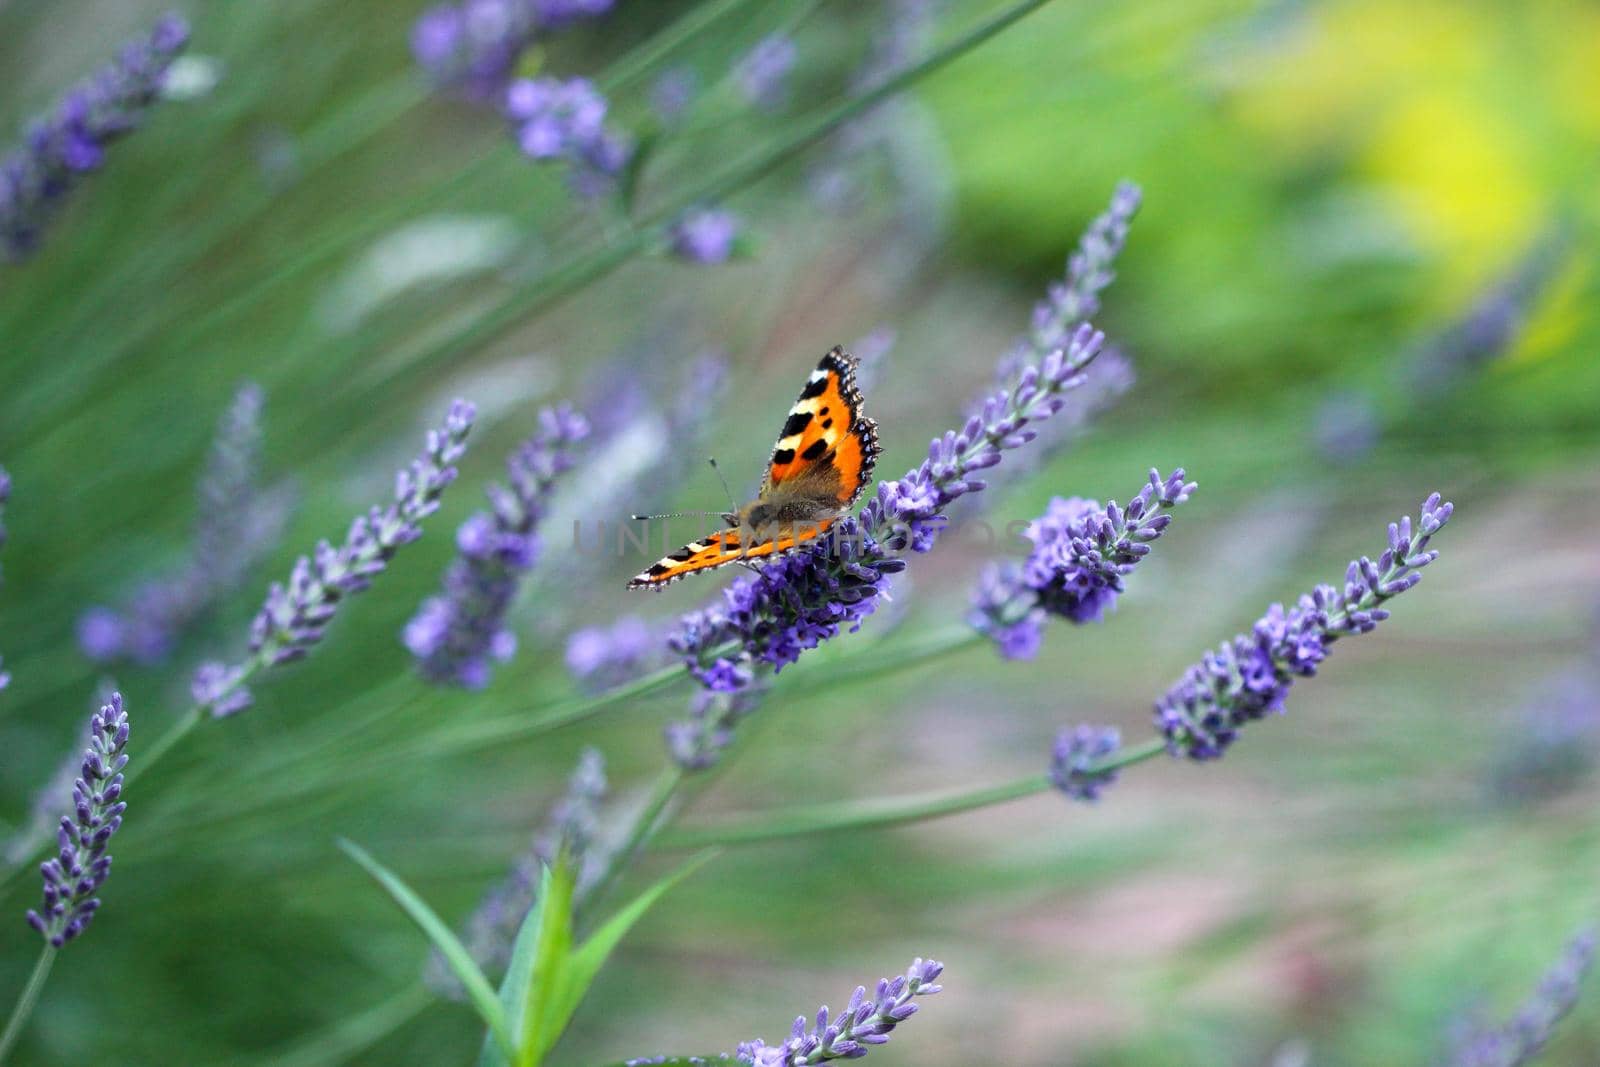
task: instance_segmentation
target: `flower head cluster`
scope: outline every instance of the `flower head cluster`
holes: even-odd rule
[[[470,516],[457,531],[458,554],[445,573],[441,594],[426,600],[404,630],[404,640],[427,678],[477,689],[488,683],[492,660],[506,661],[515,651],[515,637],[506,626],[506,618],[520,586],[522,576],[536,564],[543,547],[537,531],[549,508],[551,492],[558,477],[574,465],[573,448],[588,435],[589,427],[583,417],[565,405],[540,411],[540,430],[514,450],[507,460],[508,485],[489,487],[490,509]]]
[[[1097,770],[1096,766],[1119,751],[1121,747],[1121,733],[1114,728],[1085,725],[1062,730],[1058,735],[1053,746],[1049,775],[1052,785],[1070,798],[1091,803],[1098,800],[1102,790],[1116,781],[1116,770]]]
[[[536,901],[542,868],[551,865],[563,854],[579,868],[578,890],[581,894],[593,886],[604,860],[593,849],[599,823],[599,806],[609,792],[604,759],[598,749],[585,748],[569,778],[566,791],[551,810],[528,852],[517,860],[504,879],[489,890],[465,924],[462,941],[478,966],[491,973],[499,973],[507,965],[518,929]],[[428,984],[446,995],[460,996],[460,984],[441,956],[434,952],[423,973]]]
[[[465,451],[465,441],[475,416],[475,408],[465,401],[455,400],[441,428],[429,432],[421,455],[397,474],[393,502],[356,518],[339,547],[321,541],[311,556],[299,557],[286,584],[274,583],[252,624],[250,641],[251,661],[234,666],[212,662],[199,667],[190,686],[197,704],[221,718],[250,706],[250,694],[241,686],[245,676],[256,666],[273,666],[301,659],[319,642],[343,599],[365,591],[401,547],[421,537],[421,521],[437,510],[442,493],[457,478],[455,463]]]
[[[520,151],[534,161],[564,161],[569,167],[569,179],[574,191],[584,196],[596,196],[608,190],[629,159],[632,150],[626,138],[607,126],[608,101],[591,82],[583,78],[545,77],[513,81],[505,93],[505,112],[513,126]]]
[[[733,255],[741,229],[741,220],[730,212],[717,208],[694,208],[683,214],[670,228],[669,237],[673,254],[684,261],[704,265],[714,265],[724,263]]]
[[[824,1005],[816,1015],[814,1027],[809,1030],[806,1016],[797,1017],[790,1037],[780,1044],[769,1046],[759,1039],[741,1044],[735,1053],[739,1061],[758,1067],[801,1067],[841,1059],[854,1059],[866,1055],[872,1046],[888,1043],[890,1032],[918,1011],[917,997],[934,995],[943,989],[936,982],[944,967],[938,961],[916,958],[903,976],[880,980],[873,995],[863,986],[858,986],[843,1010],[833,1017]]]
[[[93,660],[104,662],[127,656],[144,663],[160,662],[170,652],[181,630],[242,581],[253,564],[277,542],[288,514],[289,493],[265,490],[258,483],[263,397],[260,387],[248,382],[240,388],[219,423],[205,471],[197,486],[197,512],[189,559],[176,572],[140,585],[121,609],[98,604],[83,614],[77,625],[80,648]]]
[[[1196,485],[1187,481],[1181,467],[1166,478],[1151,469],[1147,483],[1123,510],[1114,500],[1105,505],[1080,498],[1054,498],[1043,516],[1031,523],[1023,535],[1034,545],[1024,563],[990,567],[982,577],[968,621],[995,641],[1005,659],[1030,659],[1038,650],[1045,620],[1052,614],[1078,624],[1099,621],[1124,590],[1124,581],[1171,522],[1170,508],[1186,501]]]
[[[51,946],[58,948],[82,933],[101,904],[94,894],[110,874],[111,858],[107,851],[108,843],[121,824],[126,805],[121,799],[127,758],[124,752],[130,733],[121,695],[113,692],[110,701],[91,717],[89,742],[82,759],[81,772],[73,787],[74,814],[62,817],[58,834],[58,855],[40,865],[44,885],[41,911],[28,910],[27,920]]]
[[[749,103],[767,110],[775,110],[783,105],[788,96],[789,78],[798,57],[798,51],[792,39],[782,34],[772,34],[759,41],[736,65],[735,76],[740,92]]]
[[[614,5],[614,0],[464,0],[458,3],[444,3],[426,10],[413,25],[411,40],[414,57],[436,84],[460,89],[476,99],[492,99],[506,87],[521,56],[540,33],[556,30],[576,21],[606,15]]]
[[[1039,365],[1026,368],[1012,388],[998,392],[961,428],[932,441],[927,460],[898,480],[881,482],[859,517],[842,519],[812,546],[769,562],[757,574],[736,579],[724,592],[721,602],[683,617],[669,643],[707,690],[726,694],[739,691],[754,682],[758,667],[778,670],[844,629],[855,629],[875,610],[891,576],[905,568],[904,551],[928,552],[946,525],[945,512],[958,498],[986,487],[977,474],[1000,463],[1005,452],[1026,445],[1035,435],[1034,425],[1062,408],[1064,394],[1082,383],[1082,371],[1098,352],[1104,336],[1084,324],[1065,348],[1049,353]],[[726,728],[695,732],[696,736],[713,739],[727,736]],[[670,739],[697,725],[693,721],[669,728]]]
[[[0,162],[0,247],[13,258],[21,258],[36,248],[43,229],[56,205],[86,173],[100,169],[108,146],[138,126],[146,111],[158,100],[168,68],[189,41],[188,23],[174,13],[161,18],[147,37],[127,44],[114,61],[67,93],[49,116],[37,120],[28,130],[23,144]]]
[[[1245,724],[1282,711],[1287,694],[1295,679],[1314,675],[1333,643],[1342,637],[1369,632],[1389,616],[1382,604],[1419,583],[1422,569],[1438,557],[1428,546],[1433,536],[1449,519],[1454,508],[1436,493],[1423,502],[1415,528],[1409,517],[1388,526],[1388,546],[1376,562],[1364,557],[1350,563],[1342,587],[1321,585],[1287,609],[1275,603],[1247,635],[1241,635],[1200,659],[1155,705],[1155,723],[1168,740],[1170,753],[1198,760],[1220,759]]]
[[[626,615],[609,626],[588,627],[573,632],[566,643],[565,660],[569,673],[588,690],[599,691],[610,688],[637,676],[660,659],[660,640],[655,628],[638,616]]]
[[[1555,965],[1544,975],[1534,993],[1509,1022],[1501,1027],[1478,1025],[1468,1027],[1458,1037],[1448,1063],[1450,1067],[1517,1067],[1530,1062],[1547,1044],[1556,1026],[1571,1010],[1576,1002],[1582,983],[1593,963],[1596,949],[1596,932],[1591,929],[1573,938]]]

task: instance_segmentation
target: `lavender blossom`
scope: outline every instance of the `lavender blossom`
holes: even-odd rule
[[[197,488],[197,513],[188,561],[171,573],[140,585],[121,609],[100,605],[89,608],[79,619],[77,633],[81,650],[98,663],[126,657],[148,664],[164,660],[185,628],[243,580],[253,565],[277,542],[289,512],[287,491],[264,491],[258,483],[263,395],[258,385],[244,383],[219,422],[208,462]]]
[[[522,576],[535,565],[543,549],[537,529],[548,512],[551,494],[557,478],[573,466],[573,447],[589,435],[589,427],[583,417],[564,405],[539,412],[540,430],[516,449],[507,460],[509,487],[492,486],[489,491],[491,510],[474,514],[457,529],[458,555],[445,573],[441,595],[426,600],[404,630],[404,643],[419,662],[420,671],[429,679],[478,689],[488,683],[492,661],[507,661],[516,649],[515,635],[506,627],[506,616],[520,587]]]
[[[692,106],[698,87],[696,74],[691,67],[674,67],[662,73],[653,84],[650,94],[651,108],[663,126],[675,126],[682,120]]]
[[[120,693],[112,693],[110,700],[90,719],[90,737],[72,793],[74,814],[62,817],[58,834],[59,855],[42,863],[40,869],[44,885],[41,911],[28,910],[27,921],[52,947],[59,948],[84,932],[101,903],[94,894],[110,874],[111,859],[106,846],[121,824],[126,805],[121,800],[129,727]]]
[[[798,56],[797,48],[790,38],[781,34],[772,34],[762,39],[736,65],[735,76],[740,92],[750,104],[766,110],[778,110],[788,98],[790,76]]]
[[[581,896],[595,885],[605,862],[594,847],[599,825],[598,809],[608,792],[604,758],[597,749],[585,747],[568,781],[566,791],[553,807],[527,853],[518,859],[503,880],[489,890],[466,922],[461,939],[474,961],[488,973],[501,973],[508,964],[515,938],[522,922],[537,900],[542,868],[552,865],[563,854],[579,868],[577,891]],[[425,965],[424,978],[430,987],[456,1000],[463,996],[458,980],[436,950]]]
[[[1562,956],[1543,977],[1534,993],[1511,1020],[1502,1027],[1471,1025],[1458,1037],[1447,1063],[1450,1067],[1518,1067],[1531,1061],[1547,1044],[1555,1027],[1571,1010],[1576,1002],[1583,981],[1593,962],[1596,946],[1596,933],[1590,930],[1578,934],[1567,946]]]
[[[872,1046],[886,1044],[892,1030],[915,1014],[919,1007],[914,998],[936,994],[943,989],[936,982],[944,967],[940,962],[916,958],[904,975],[878,981],[875,993],[869,997],[866,987],[858,985],[843,1011],[833,1018],[825,1005],[816,1015],[814,1028],[809,1030],[806,1016],[796,1018],[790,1037],[779,1045],[769,1046],[759,1039],[739,1044],[736,1059],[753,1067],[799,1067],[841,1059],[854,1059],[866,1055]]]
[[[581,20],[605,15],[614,5],[614,0],[462,0],[458,3],[443,3],[426,10],[414,23],[410,42],[415,59],[436,85],[460,90],[471,98],[488,101],[503,93],[522,55],[540,34],[556,30]]]
[[[890,0],[884,6],[884,18],[872,35],[867,57],[851,78],[853,90],[859,94],[876,89],[910,65],[926,48],[940,0]]]
[[[1424,397],[1437,396],[1508,349],[1520,335],[1529,308],[1547,287],[1566,261],[1570,242],[1565,231],[1554,227],[1535,242],[1507,274],[1478,299],[1463,318],[1423,343],[1406,368],[1403,386],[1410,392]]]
[[[161,18],[146,38],[127,44],[115,60],[72,89],[57,103],[53,113],[32,123],[22,144],[0,162],[0,245],[12,259],[21,259],[33,251],[58,204],[86,174],[102,167],[108,146],[136,128],[159,97],[167,70],[189,40],[188,24],[179,16],[171,13]]]
[[[653,627],[639,616],[622,616],[609,626],[584,628],[571,633],[566,647],[565,662],[569,672],[586,689],[596,692],[611,688],[638,676],[655,664],[660,656],[660,642]]]
[[[1059,733],[1054,744],[1049,775],[1052,784],[1069,798],[1091,803],[1097,801],[1103,789],[1115,782],[1118,776],[1116,770],[1098,771],[1094,767],[1121,749],[1120,732],[1114,728],[1080,725]]]
[[[1494,747],[1486,782],[1491,799],[1499,803],[1524,804],[1545,800],[1576,787],[1593,772],[1600,750],[1600,664],[1586,663],[1548,678],[1538,694],[1508,722],[1502,741]]]
[[[539,162],[562,161],[569,166],[569,182],[576,193],[589,198],[607,191],[627,163],[632,148],[624,137],[607,127],[608,100],[586,79],[545,78],[516,80],[506,91],[505,111],[513,126],[519,149],[529,158]]]
[[[320,541],[312,555],[299,557],[286,584],[273,583],[251,626],[250,660],[238,665],[207,663],[198,668],[191,686],[198,706],[220,718],[248,706],[249,698],[241,683],[257,668],[275,666],[304,658],[322,637],[342,601],[367,589],[401,547],[421,537],[421,521],[437,510],[442,493],[458,475],[455,463],[462,454],[476,411],[470,403],[454,400],[442,428],[428,432],[423,453],[396,476],[394,502],[355,519],[340,547]]]
[[[1282,711],[1294,678],[1313,676],[1334,642],[1342,637],[1369,632],[1390,615],[1381,605],[1420,582],[1422,569],[1438,557],[1428,546],[1432,537],[1449,519],[1454,508],[1435,492],[1422,505],[1415,531],[1409,516],[1388,527],[1388,546],[1376,562],[1364,557],[1350,563],[1342,589],[1322,584],[1289,609],[1274,603],[1247,636],[1241,635],[1202,657],[1155,705],[1155,725],[1168,739],[1169,752],[1196,760],[1220,759],[1245,724]]]
[[[944,513],[958,498],[985,488],[977,473],[999,464],[1005,452],[1021,447],[1036,435],[1033,426],[1061,409],[1064,394],[1082,383],[1082,372],[1098,352],[1104,337],[1086,324],[1077,331],[1067,348],[1049,353],[1038,366],[1026,367],[1013,388],[996,393],[959,432],[951,431],[931,443],[927,460],[897,481],[879,482],[875,495],[858,516],[844,518],[808,548],[771,561],[756,574],[736,579],[723,593],[721,603],[684,616],[668,643],[708,691],[734,693],[752,684],[758,667],[777,671],[845,628],[855,631],[875,609],[892,576],[905,568],[904,551],[928,552],[947,523]],[[669,739],[683,733],[686,723],[669,727]],[[719,728],[701,736],[722,737],[727,731]],[[704,765],[679,758],[687,768]]]
[[[684,261],[705,265],[724,264],[734,253],[742,225],[738,216],[719,208],[694,208],[682,215],[671,227],[669,233],[670,244],[673,254]]]
[[[975,628],[994,639],[1004,659],[1031,659],[1038,649],[1045,620],[1053,614],[1077,624],[1100,621],[1124,590],[1124,581],[1171,522],[1170,508],[1187,501],[1196,484],[1187,481],[1182,468],[1165,478],[1152,468],[1147,483],[1124,510],[1113,501],[1103,506],[1094,500],[1055,497],[1044,515],[1030,524],[1024,535],[1034,546],[1024,562],[990,566],[982,576],[968,620]]]
[[[732,741],[738,724],[758,709],[769,690],[752,677],[739,680],[736,687],[708,688],[696,692],[691,699],[688,718],[668,724],[664,731],[664,737],[670,757],[686,771],[703,771],[714,765],[722,752]],[[739,671],[730,665],[727,669],[733,674]]]

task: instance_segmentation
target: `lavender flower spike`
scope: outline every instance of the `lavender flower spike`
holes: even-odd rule
[[[575,192],[584,197],[594,197],[608,190],[629,159],[632,150],[627,138],[606,126],[609,102],[591,82],[582,78],[563,80],[552,77],[515,80],[506,91],[505,108],[521,152],[536,162],[563,161],[569,166],[569,181]]]
[[[1201,761],[1220,758],[1245,724],[1281,711],[1294,678],[1313,676],[1333,643],[1342,637],[1369,632],[1390,614],[1381,605],[1420,582],[1422,569],[1438,557],[1428,546],[1433,536],[1449,519],[1454,508],[1436,493],[1423,502],[1415,530],[1409,517],[1388,526],[1388,546],[1376,562],[1364,557],[1350,563],[1342,589],[1322,584],[1289,609],[1274,603],[1247,636],[1241,635],[1202,658],[1155,705],[1156,726],[1167,738],[1170,753]]]
[[[113,693],[108,701],[90,720],[90,739],[82,761],[81,774],[73,786],[74,815],[62,817],[58,834],[59,854],[39,867],[44,883],[42,910],[28,910],[26,919],[52,947],[59,948],[86,930],[101,902],[93,895],[108,877],[112,860],[106,846],[121,824],[126,805],[121,800],[129,728],[120,693]]]
[[[1117,771],[1095,771],[1094,766],[1117,752],[1121,749],[1121,735],[1115,728],[1080,725],[1075,728],[1062,730],[1055,741],[1049,774],[1052,784],[1069,798],[1091,803],[1097,801],[1102,791],[1117,779]]]
[[[550,865],[563,853],[579,867],[577,891],[581,896],[593,887],[604,865],[604,857],[595,854],[594,845],[599,826],[599,806],[609,791],[604,758],[596,748],[585,748],[569,778],[566,791],[550,811],[529,852],[520,857],[503,880],[488,891],[465,924],[462,940],[473,960],[488,973],[499,974],[508,964],[518,928],[536,902],[542,867]],[[431,954],[424,970],[424,981],[432,988],[456,1000],[464,995],[457,978],[438,952]]]
[[[864,986],[858,986],[842,1011],[830,1019],[830,1010],[824,1005],[816,1015],[814,1028],[809,1030],[806,1016],[796,1018],[790,1037],[779,1045],[769,1046],[759,1039],[741,1044],[735,1053],[738,1060],[753,1067],[800,1067],[841,1059],[854,1059],[866,1055],[872,1046],[888,1043],[890,1033],[919,1009],[913,998],[937,994],[943,987],[935,983],[943,970],[941,962],[916,958],[903,976],[880,980],[872,997]]]
[[[741,221],[736,215],[724,210],[713,208],[695,208],[685,213],[670,227],[669,236],[671,250],[676,257],[685,261],[702,265],[715,265],[725,263],[733,255],[740,235]]]
[[[615,0],[462,0],[458,3],[442,3],[426,10],[414,23],[411,38],[413,56],[436,85],[461,89],[470,97],[485,101],[503,91],[523,53],[541,33],[552,31],[584,18],[594,18],[609,12]]]
[[[969,618],[972,625],[995,640],[1003,658],[1028,660],[1038,651],[1045,619],[1052,614],[1078,624],[1099,621],[1124,590],[1123,582],[1171,522],[1170,508],[1187,501],[1197,484],[1187,481],[1181,467],[1165,478],[1152,468],[1147,483],[1123,510],[1113,501],[1103,506],[1092,500],[1055,498],[1042,517],[1032,522],[1024,535],[1034,546],[1024,563],[990,567],[982,577]]]
[[[788,80],[798,55],[794,42],[788,37],[781,34],[772,34],[762,39],[738,63],[735,73],[740,92],[749,103],[766,110],[775,110],[782,106],[788,96]]]
[[[405,629],[403,639],[427,679],[481,689],[489,681],[491,660],[507,661],[515,650],[515,638],[504,623],[521,583],[521,576],[534,566],[543,548],[536,530],[547,512],[555,480],[574,465],[572,449],[590,433],[588,423],[568,406],[541,410],[539,431],[515,450],[507,461],[509,488],[492,486],[489,491],[491,510],[473,515],[457,530],[458,555],[445,574],[442,593],[425,601]]]
[[[85,612],[78,622],[79,645],[88,657],[100,663],[125,656],[148,664],[165,659],[183,630],[220,597],[239,586],[255,562],[277,542],[289,510],[288,493],[282,489],[264,491],[258,482],[262,434],[261,417],[264,400],[260,387],[248,381],[240,386],[218,424],[206,468],[197,485],[197,512],[188,559],[176,571],[140,584],[120,610],[99,604]]]
[[[1498,1028],[1473,1026],[1459,1037],[1447,1062],[1450,1067],[1517,1067],[1530,1062],[1547,1045],[1555,1026],[1573,1009],[1583,981],[1593,963],[1596,949],[1596,932],[1591,929],[1581,933],[1568,944],[1562,956],[1543,977],[1534,993],[1506,1025]]]
[[[397,475],[393,502],[355,518],[341,546],[320,542],[311,556],[303,556],[296,562],[287,584],[273,583],[252,625],[250,642],[251,660],[239,665],[208,663],[199,667],[190,686],[198,705],[220,718],[249,706],[248,692],[241,687],[245,677],[259,666],[274,666],[303,658],[319,642],[343,599],[366,590],[399,549],[421,537],[421,521],[438,509],[440,497],[457,476],[456,462],[465,451],[465,441],[475,416],[475,407],[461,399],[453,402],[442,427],[428,433],[422,454]]]
[[[43,230],[58,205],[84,175],[101,167],[108,146],[136,128],[146,112],[160,97],[167,70],[189,41],[188,23],[174,13],[161,18],[146,38],[126,45],[116,59],[67,93],[57,104],[53,113],[32,123],[22,144],[0,162],[0,247],[13,259],[21,259],[36,249]]]

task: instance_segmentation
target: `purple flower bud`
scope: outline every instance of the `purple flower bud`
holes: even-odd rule
[[[685,261],[705,265],[714,265],[726,262],[732,255],[741,226],[740,220],[730,212],[718,209],[690,209],[671,228],[669,236],[673,253]]]

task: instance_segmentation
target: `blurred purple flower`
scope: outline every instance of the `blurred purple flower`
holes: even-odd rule
[[[755,1067],[796,1067],[864,1056],[872,1046],[888,1043],[890,1033],[919,1010],[915,998],[939,993],[943,987],[935,983],[944,969],[941,962],[916,958],[904,975],[878,981],[875,993],[869,995],[865,986],[858,986],[841,1012],[833,1016],[825,1005],[816,1015],[814,1028],[809,1029],[806,1016],[796,1018],[789,1038],[777,1045],[769,1046],[759,1039],[740,1044],[736,1052],[737,1060]]]
[[[732,255],[741,230],[741,220],[730,212],[717,208],[694,208],[682,215],[671,227],[669,236],[673,253],[680,259],[704,265],[714,265],[726,262]]]
[[[49,116],[33,122],[22,145],[0,161],[0,245],[11,258],[21,259],[36,248],[43,230],[59,201],[89,172],[100,169],[108,146],[135,128],[160,96],[167,70],[188,42],[189,26],[179,15],[169,14],[158,20],[148,37],[125,45],[115,60],[66,93]]]
[[[492,661],[505,661],[514,654],[517,641],[506,625],[506,616],[521,585],[521,576],[533,567],[543,551],[537,529],[546,515],[555,480],[574,465],[573,448],[589,435],[588,423],[567,405],[540,410],[539,429],[507,458],[508,487],[491,486],[488,492],[492,509],[471,515],[457,531],[458,554],[445,573],[442,593],[425,601],[405,628],[403,639],[427,679],[479,689],[489,681]]]
[[[1096,771],[1096,766],[1119,751],[1121,747],[1120,733],[1116,728],[1080,725],[1059,732],[1053,747],[1049,776],[1053,785],[1069,798],[1091,803],[1097,801],[1104,788],[1115,782],[1117,774],[1116,770]]]
[[[251,627],[249,660],[240,665],[204,664],[197,670],[191,687],[200,706],[219,718],[248,705],[249,693],[241,687],[243,678],[257,668],[274,666],[304,658],[320,640],[342,601],[367,589],[401,547],[421,537],[421,521],[438,509],[440,496],[457,476],[456,462],[462,454],[476,412],[471,404],[458,399],[453,402],[442,427],[428,433],[423,453],[396,477],[393,503],[355,519],[340,547],[320,541],[312,555],[299,557],[286,584],[273,583]]]
[[[1507,726],[1505,739],[1494,749],[1488,769],[1487,782],[1492,799],[1502,803],[1529,803],[1543,800],[1572,789],[1592,773],[1600,747],[1600,662],[1588,662],[1549,678],[1534,699],[1521,709]]]
[[[1422,569],[1438,557],[1428,546],[1432,537],[1449,519],[1454,508],[1436,493],[1423,502],[1415,529],[1409,516],[1389,526],[1388,546],[1376,562],[1364,557],[1350,563],[1342,589],[1322,584],[1289,609],[1274,603],[1247,636],[1241,635],[1202,657],[1155,705],[1155,725],[1167,737],[1170,753],[1196,760],[1220,759],[1245,724],[1281,712],[1294,678],[1312,676],[1338,638],[1371,631],[1390,614],[1380,605],[1419,583]]]
[[[614,0],[463,0],[457,3],[442,3],[426,10],[413,25],[411,42],[414,58],[437,86],[458,89],[476,100],[489,101],[503,93],[521,57],[540,33],[557,30],[579,20],[605,15],[614,5]]]
[[[197,485],[197,508],[189,558],[177,571],[141,584],[120,609],[98,604],[85,611],[77,623],[78,645],[87,657],[101,663],[125,657],[148,664],[166,659],[183,630],[221,598],[240,586],[254,564],[277,543],[289,513],[289,495],[284,489],[264,490],[257,482],[262,436],[261,422],[262,392],[254,383],[243,384],[219,422],[205,471]]]
[[[57,856],[40,865],[44,885],[41,911],[28,910],[27,921],[51,946],[59,948],[86,930],[101,902],[93,895],[109,876],[111,859],[106,846],[121,824],[126,804],[120,800],[127,757],[124,752],[130,733],[121,695],[113,693],[108,703],[91,717],[89,742],[83,756],[79,778],[74,782],[72,797],[74,813],[60,819]]]
[[[1574,1007],[1584,979],[1593,964],[1596,946],[1595,930],[1581,932],[1569,942],[1559,960],[1543,977],[1534,993],[1511,1020],[1500,1028],[1478,1022],[1468,1025],[1456,1036],[1451,1053],[1446,1062],[1449,1067],[1517,1067],[1530,1062],[1547,1044],[1556,1026]]]
[[[698,89],[698,82],[694,69],[687,67],[674,67],[662,73],[653,84],[650,95],[652,110],[663,125],[670,126],[676,125],[690,109]]]
[[[853,87],[858,94],[877,88],[908,66],[924,51],[931,35],[940,0],[889,0],[882,6],[883,18],[872,35],[867,57],[851,78]]]
[[[735,76],[740,92],[749,103],[766,110],[777,110],[788,100],[789,78],[798,57],[798,52],[793,40],[782,34],[772,34],[762,39],[736,65]]]
[[[1164,478],[1152,468],[1147,483],[1124,510],[1113,501],[1105,505],[1080,498],[1054,498],[1043,516],[1031,523],[1023,535],[1034,545],[1023,564],[991,565],[982,575],[968,622],[995,640],[1004,658],[1029,660],[1037,650],[1044,621],[1052,614],[1078,624],[1100,621],[1124,589],[1123,582],[1171,522],[1170,508],[1187,501],[1196,483],[1186,482],[1183,468]]]
[[[621,617],[609,626],[587,627],[571,633],[566,647],[565,660],[569,673],[589,691],[603,691],[640,675],[660,658],[660,641],[654,629],[642,618],[630,615]]]
[[[546,78],[514,80],[506,91],[505,108],[521,151],[536,162],[563,161],[569,166],[569,182],[576,193],[586,197],[597,196],[609,189],[630,158],[631,148],[625,137],[607,128],[608,100],[585,78]]]
[[[593,849],[599,826],[599,806],[608,792],[604,758],[596,748],[584,748],[563,795],[552,807],[528,852],[517,860],[503,880],[489,890],[464,925],[462,941],[474,961],[488,973],[499,974],[508,964],[517,931],[537,900],[542,868],[551,865],[563,852],[579,869],[577,892],[581,895],[593,887],[605,860]],[[424,968],[424,979],[429,987],[455,1000],[465,997],[458,980],[438,951],[432,952]]]
[[[1520,334],[1529,308],[1547,288],[1569,257],[1570,237],[1564,228],[1554,226],[1535,241],[1504,277],[1478,298],[1463,318],[1424,342],[1405,369],[1403,388],[1415,396],[1426,398],[1442,393],[1510,348]]]
[[[1340,463],[1354,462],[1372,450],[1381,434],[1381,421],[1372,400],[1360,392],[1342,391],[1327,398],[1317,409],[1313,429],[1314,442],[1323,456]]]

